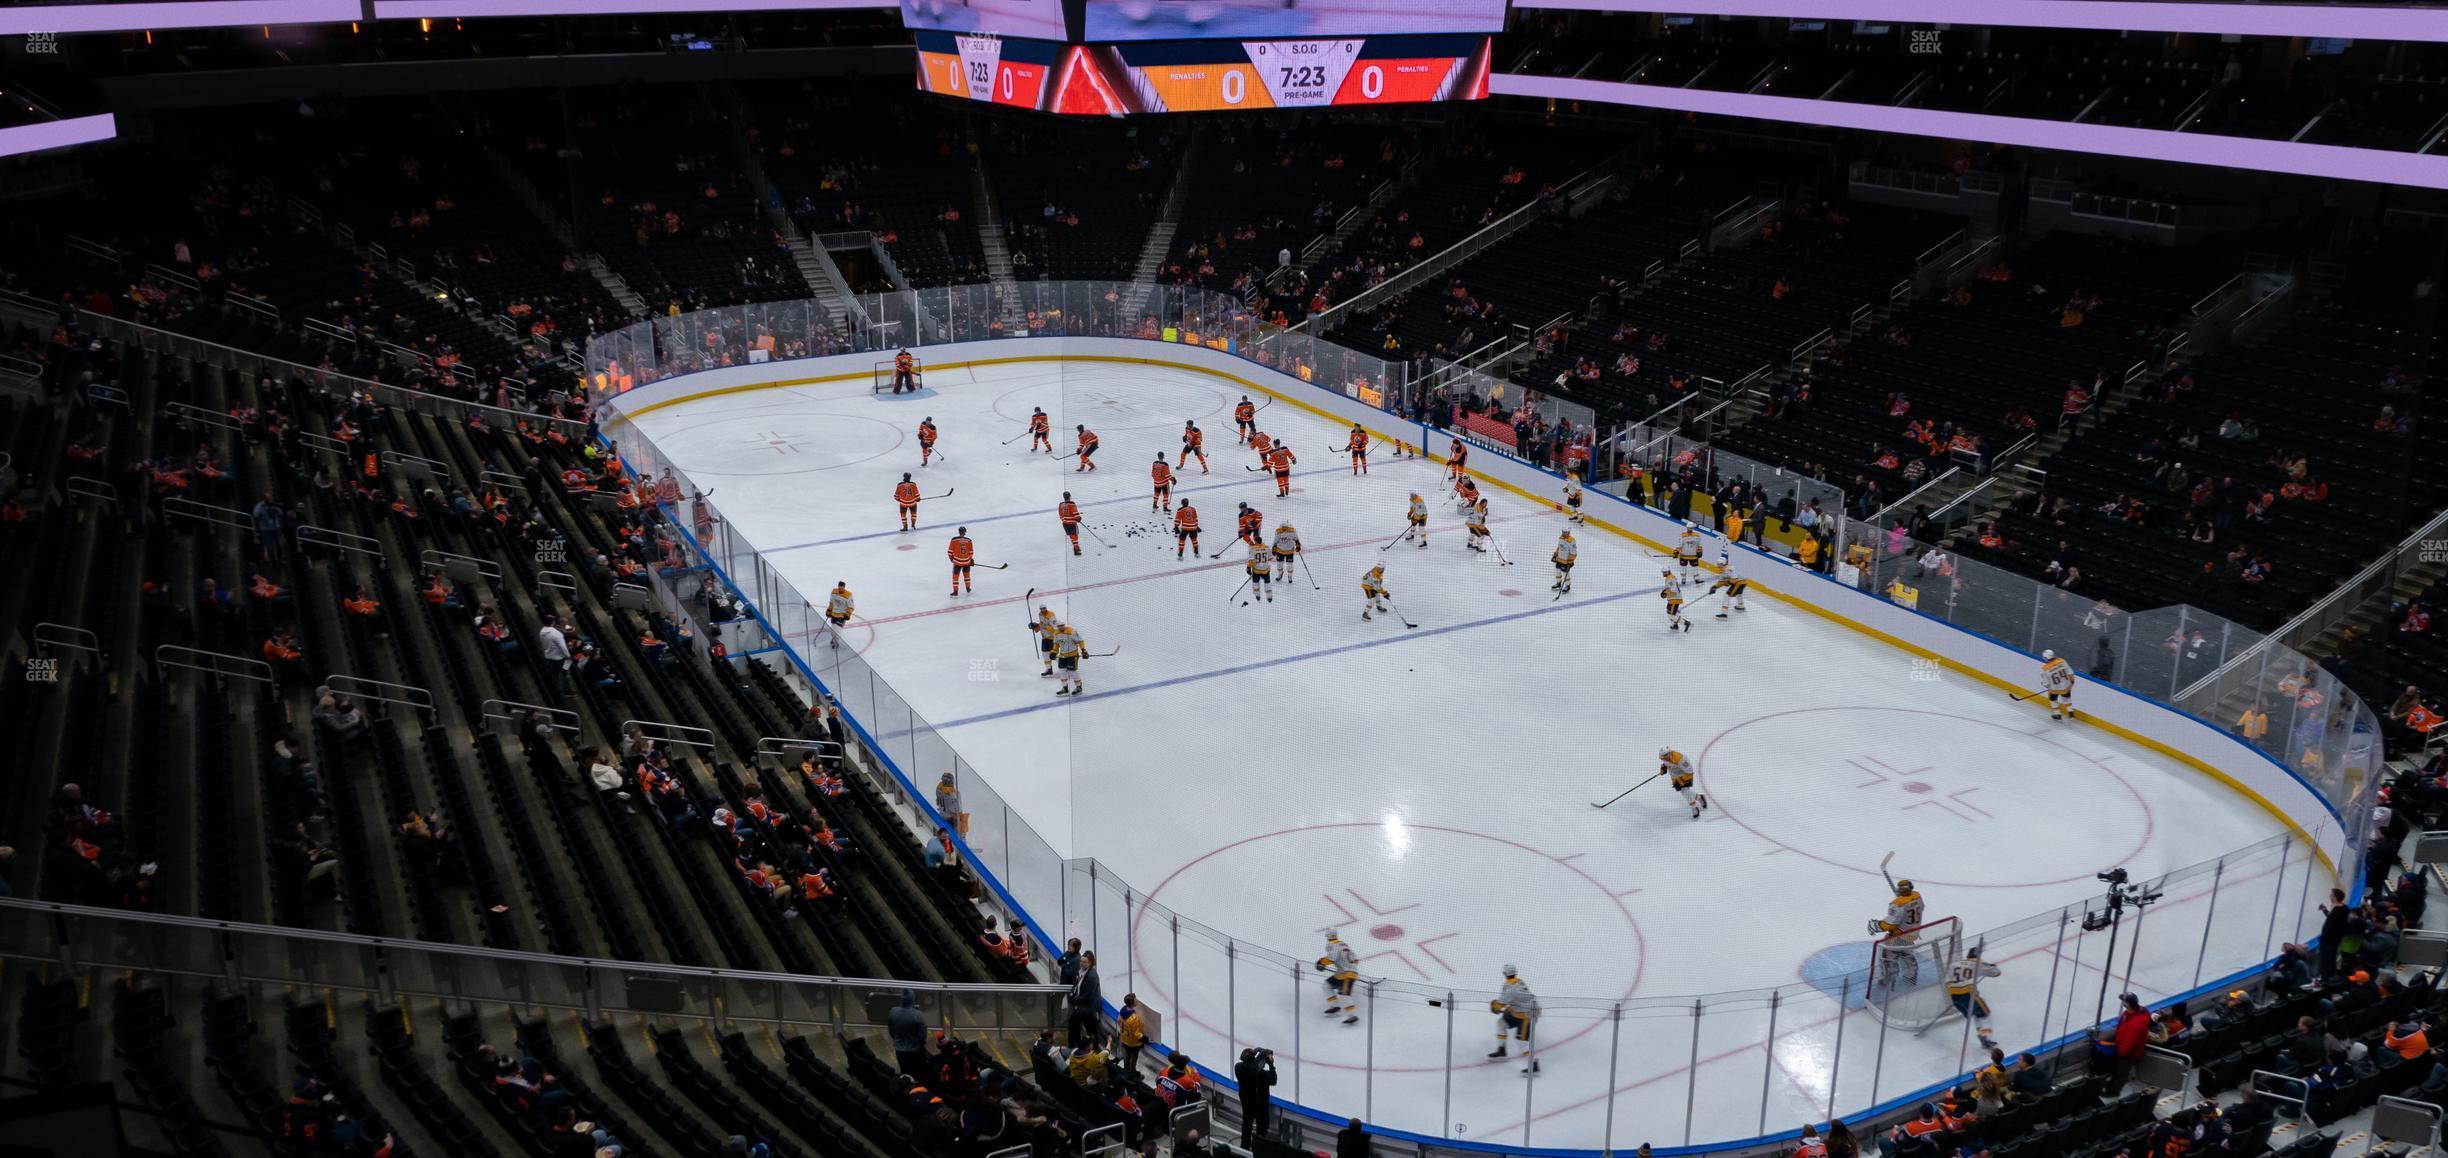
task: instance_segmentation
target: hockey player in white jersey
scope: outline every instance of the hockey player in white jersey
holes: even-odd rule
[[[2052,719],[2063,720],[2071,719],[2074,713],[2071,698],[2077,679],[2069,664],[2050,650],[2043,650],[2042,686],[2051,707]]]
[[[1986,978],[2000,976],[2002,970],[1982,960],[1982,949],[1975,947],[1949,965],[1945,982],[1950,1002],[1954,1009],[1973,1025],[1978,1040],[1983,1050],[1998,1049],[1992,1037],[1989,1006],[1978,990],[1980,982]]]
[[[1504,984],[1499,996],[1491,1001],[1491,1009],[1499,1018],[1497,1028],[1498,1046],[1486,1056],[1492,1060],[1507,1057],[1509,1042],[1520,1041],[1525,1064],[1520,1072],[1533,1075],[1539,1071],[1539,1063],[1533,1055],[1535,1026],[1540,1010],[1538,999],[1518,976],[1514,965],[1504,966]]]
[[[1359,1022],[1358,1005],[1353,993],[1358,977],[1356,952],[1340,938],[1338,930],[1326,933],[1326,944],[1323,953],[1316,963],[1318,969],[1328,974],[1325,984],[1327,999],[1325,1010],[1327,1017],[1343,1013],[1342,1024],[1351,1025]]]
[[[1727,620],[1729,611],[1747,610],[1744,601],[1748,580],[1737,573],[1730,550],[1721,547],[1718,558],[1719,572],[1708,588],[1708,593],[1718,595],[1720,599],[1715,618]]]

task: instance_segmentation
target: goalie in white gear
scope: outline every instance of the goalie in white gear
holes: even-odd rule
[[[1889,877],[1894,894],[1883,919],[1874,919],[1868,924],[1872,933],[1881,935],[1880,951],[1887,959],[1878,963],[1878,975],[1873,981],[1884,982],[1888,995],[1918,983],[1918,958],[1913,948],[1918,942],[1918,935],[1911,932],[1923,923],[1925,902],[1910,880]]]
[[[1974,947],[1948,966],[1945,982],[1950,1002],[1955,1010],[1973,1024],[1976,1035],[1983,1049],[1997,1049],[1992,1034],[1990,1008],[1977,990],[1982,979],[2001,975],[2001,970],[1983,961],[1980,947]]]
[[[1327,994],[1326,1015],[1344,1014],[1342,1024],[1351,1025],[1359,1022],[1358,1007],[1354,992],[1358,977],[1356,952],[1339,938],[1339,931],[1328,931],[1323,955],[1316,961],[1316,968],[1328,974],[1325,984]]]
[[[1540,1065],[1532,1054],[1535,1025],[1540,1011],[1539,1001],[1517,974],[1515,967],[1509,964],[1504,967],[1504,984],[1499,996],[1491,1001],[1491,1011],[1498,1016],[1497,1047],[1487,1055],[1491,1060],[1507,1057],[1509,1042],[1520,1041],[1525,1062],[1521,1073],[1536,1074]]]

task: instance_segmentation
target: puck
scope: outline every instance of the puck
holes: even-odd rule
[[[1240,604],[1243,606],[1248,606],[1249,602],[1245,600]]]

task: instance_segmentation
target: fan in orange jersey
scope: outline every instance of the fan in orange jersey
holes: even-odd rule
[[[1239,507],[1236,530],[1238,538],[1254,546],[1259,545],[1263,519],[1260,512],[1243,502]]]
[[[1050,438],[1050,423],[1042,408],[1033,408],[1033,412],[1029,420],[1028,432],[1031,436],[1029,451],[1033,452],[1039,449],[1041,445],[1045,453],[1052,454],[1052,444]]]
[[[1177,560],[1184,558],[1186,553],[1197,553],[1199,549],[1198,541],[1199,531],[1198,517],[1191,502],[1185,499],[1174,515],[1174,526],[1177,542]]]
[[[1275,444],[1271,436],[1261,431],[1254,431],[1248,441],[1249,447],[1256,453],[1261,467],[1267,465],[1269,453]]]
[[[1236,442],[1247,442],[1255,433],[1254,416],[1257,409],[1251,402],[1248,396],[1244,395],[1232,412],[1236,426]]]
[[[1466,479],[1466,462],[1468,451],[1467,446],[1457,436],[1451,442],[1448,465],[1449,478],[1458,481]]]
[[[910,472],[905,472],[894,490],[894,497],[899,507],[902,531],[915,530],[917,522],[917,511],[921,493]]]
[[[923,420],[916,431],[922,454],[921,467],[927,466],[933,452],[933,448],[938,436],[938,431],[930,416]]]
[[[974,559],[974,546],[964,527],[959,528],[949,544],[948,553],[952,569],[952,596],[960,595],[965,586],[973,592],[973,585],[970,578]]]
[[[1080,508],[1073,500],[1070,492],[1064,492],[1062,500],[1058,505],[1058,517],[1064,532],[1069,539],[1074,556],[1082,554],[1079,542]]]
[[[1194,455],[1201,465],[1201,473],[1208,473],[1207,459],[1203,452],[1203,432],[1192,422],[1186,422],[1182,438],[1182,446],[1178,461],[1185,467]]]
[[[1350,456],[1352,474],[1366,474],[1368,470],[1367,456],[1371,440],[1370,436],[1361,425],[1355,424],[1349,433],[1347,447]]]
[[[1092,457],[1099,442],[1098,436],[1089,430],[1082,424],[1077,424],[1075,428],[1077,439],[1077,448],[1075,452],[1080,462],[1075,468],[1075,472],[1096,470]]]
[[[1278,490],[1278,497],[1288,496],[1290,488],[1289,480],[1291,468],[1297,460],[1288,444],[1278,443],[1268,452],[1267,462],[1273,474]]]
[[[1151,505],[1152,512],[1159,509],[1170,510],[1172,506],[1170,495],[1174,478],[1173,473],[1162,452],[1157,452],[1151,467],[1152,490]]]

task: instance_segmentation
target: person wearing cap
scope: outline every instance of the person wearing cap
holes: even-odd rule
[[[2148,1010],[2134,993],[2120,994],[2121,1007],[2112,1035],[2115,1063],[2113,1084],[2107,1092],[2112,1095],[2124,1087],[2134,1066],[2147,1048],[2152,1019]]]
[[[1534,1025],[1539,1012],[1538,999],[1518,976],[1515,966],[1508,964],[1503,967],[1504,983],[1499,996],[1491,1002],[1491,1009],[1499,1018],[1497,1029],[1498,1045],[1487,1056],[1491,1059],[1501,1059],[1507,1056],[1510,1041],[1520,1041],[1525,1059],[1522,1074],[1539,1073],[1539,1063],[1532,1053]]]
[[[1885,1149],[1892,1158],[1930,1158],[1940,1153],[1939,1143],[1946,1129],[1946,1124],[1935,1103],[1926,1102],[1921,1105],[1918,1117],[1898,1125],[1890,1131]]]

